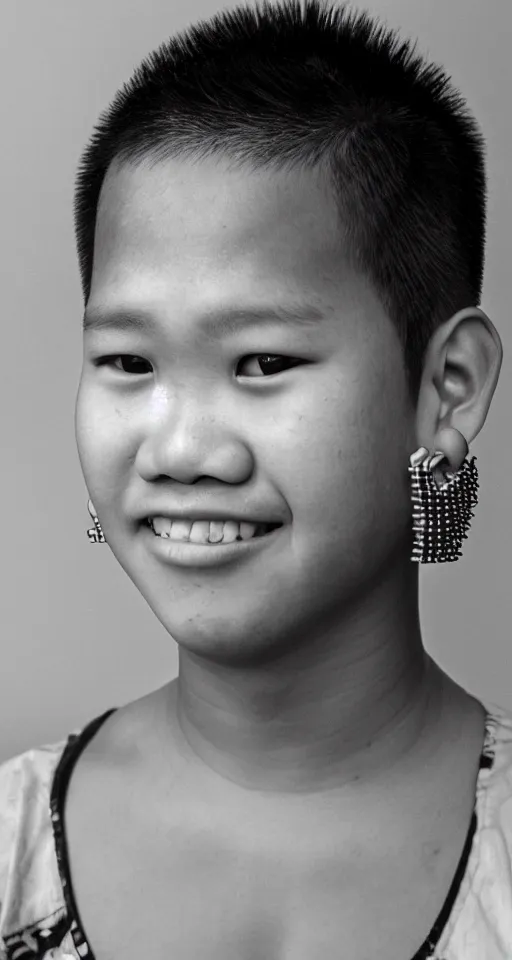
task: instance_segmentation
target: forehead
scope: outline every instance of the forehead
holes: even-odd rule
[[[330,186],[320,174],[305,171],[283,172],[263,170],[257,172],[231,168],[219,160],[194,162],[173,160],[151,165],[146,161],[136,165],[114,165],[108,172],[101,191],[97,216],[94,254],[93,287],[128,285],[136,278],[146,278],[158,295],[168,286],[175,292],[184,284],[189,291],[221,282],[244,289],[264,284],[267,292],[275,286],[277,295],[287,289],[295,295],[302,289],[310,293],[349,281],[351,274],[344,259],[340,228]]]

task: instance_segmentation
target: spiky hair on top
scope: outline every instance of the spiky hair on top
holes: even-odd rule
[[[283,0],[273,5],[266,0],[253,6],[241,5],[201,21],[174,35],[144,59],[101,115],[81,156],[75,185],[74,222],[84,302],[89,300],[96,216],[101,186],[111,163],[150,164],[168,159],[221,157],[248,170],[323,170],[329,176],[346,254],[355,269],[366,275],[401,338],[411,397],[416,401],[426,347],[435,329],[459,309],[480,303],[484,261],[486,209],[485,141],[463,98],[442,69],[416,54],[416,42],[404,41],[365,11],[352,14],[345,7],[316,0]]]

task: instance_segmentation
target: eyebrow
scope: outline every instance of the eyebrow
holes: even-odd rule
[[[210,310],[203,314],[199,321],[199,327],[206,333],[218,338],[231,334],[242,328],[253,326],[262,326],[278,324],[302,328],[314,328],[326,316],[315,306],[300,302],[280,305],[260,305],[252,306],[232,304]],[[159,324],[151,312],[142,308],[103,308],[99,306],[85,310],[82,327],[84,332],[103,329],[134,330],[157,332]]]

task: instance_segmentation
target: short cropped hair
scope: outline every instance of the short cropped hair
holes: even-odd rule
[[[486,187],[483,137],[463,98],[442,69],[416,54],[416,43],[400,40],[396,30],[387,29],[366,12],[347,14],[346,7],[314,0],[283,0],[272,5],[265,0],[252,7],[241,5],[200,21],[172,37],[144,59],[101,115],[79,161],[74,200],[75,233],[85,305],[90,294],[95,226],[99,194],[110,163],[151,164],[167,160],[218,157],[248,170],[320,170],[328,175],[347,261],[367,278],[399,335],[411,399],[417,401],[426,346],[437,327],[459,309],[480,303],[484,264]]]

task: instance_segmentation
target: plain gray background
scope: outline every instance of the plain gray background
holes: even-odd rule
[[[83,311],[72,219],[73,184],[79,156],[100,114],[143,57],[176,31],[235,3],[200,0],[3,0],[0,17],[2,124],[1,169],[2,369],[1,573],[2,577],[0,688],[0,762],[31,747],[58,740],[106,710],[139,697],[178,675],[177,647],[105,545],[91,545],[85,532],[92,524],[74,438],[74,407],[81,366],[81,318]],[[486,137],[489,192],[486,265],[482,304],[502,336],[505,361],[486,425],[469,449],[476,456],[480,477],[479,501],[462,558],[457,563],[420,566],[420,610],[425,646],[446,671],[474,695],[512,709],[510,626],[512,612],[510,472],[512,463],[509,424],[512,394],[509,303],[512,206],[510,197],[512,4],[505,0],[376,0],[350,8],[368,10],[406,37],[418,38],[418,51],[442,64],[465,96]]]

